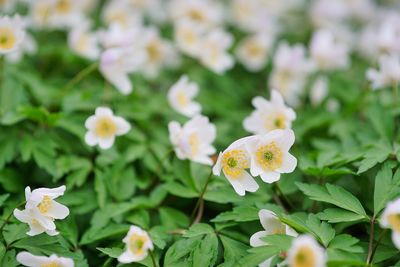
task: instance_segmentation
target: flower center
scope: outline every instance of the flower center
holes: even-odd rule
[[[63,266],[58,263],[53,261],[54,262],[46,263],[42,264],[41,267],[59,267]]]
[[[398,233],[400,233],[400,214],[391,214],[393,215],[389,215],[388,218],[389,223],[394,231]]]
[[[52,208],[53,204],[52,205],[52,200],[49,196],[45,195],[42,200],[38,206],[39,211],[42,213],[46,213]]]
[[[147,240],[146,236],[134,234],[132,234],[129,239],[129,246],[128,244],[130,251],[134,254],[139,254],[139,255],[144,253],[144,246]]]
[[[64,14],[68,13],[71,9],[71,4],[69,0],[59,0],[56,4],[55,8],[57,12]]]
[[[16,37],[14,33],[11,29],[4,27],[0,27],[0,49],[12,49],[16,42]]]
[[[184,92],[178,92],[177,95],[177,99],[178,103],[182,106],[187,106],[189,101],[188,100],[188,99]]]
[[[242,175],[244,169],[249,168],[249,162],[247,154],[244,150],[236,149],[225,152],[223,155],[222,162],[222,164],[224,173],[232,178],[237,178]]]
[[[282,162],[283,154],[282,152],[275,142],[271,142],[271,143],[265,145],[258,148],[256,154],[256,158],[258,163],[264,170],[271,171],[275,170],[281,166]]]
[[[189,139],[189,143],[191,150],[192,157],[193,156],[197,154],[199,150],[200,142],[197,134],[194,133],[190,135]]]
[[[79,38],[77,44],[77,50],[81,52],[84,52],[88,47],[89,43],[89,39],[87,35],[86,34],[82,34]]]
[[[195,21],[200,22],[204,21],[205,19],[204,13],[197,9],[191,9],[188,13],[188,15],[191,19]]]
[[[195,43],[197,38],[196,37],[196,36],[193,31],[192,31],[188,29],[184,29],[186,30],[182,30],[181,33],[182,39],[188,44],[193,44]]]
[[[256,58],[262,55],[263,51],[262,48],[253,41],[247,45],[247,47],[249,56]]]
[[[296,267],[312,267],[316,266],[315,254],[313,250],[310,247],[306,246],[302,246],[297,252],[293,260],[292,264],[290,264],[291,266]]]
[[[162,55],[160,47],[160,45],[159,41],[155,41],[157,40],[151,42],[147,45],[146,50],[150,60],[151,61],[153,62],[158,61],[161,59]]]
[[[95,130],[96,135],[102,138],[106,138],[114,136],[117,130],[116,124],[115,123],[111,118],[107,117],[101,117],[103,118],[99,118],[96,123]]]
[[[286,234],[286,230],[284,226],[282,225],[279,227],[275,228],[272,232],[272,234]]]

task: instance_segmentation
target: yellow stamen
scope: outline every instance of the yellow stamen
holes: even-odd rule
[[[188,13],[188,15],[191,19],[195,21],[200,22],[204,21],[205,19],[204,13],[197,9],[191,9]]]
[[[236,149],[234,150],[230,150],[224,153],[223,155],[222,162],[223,170],[225,174],[230,176],[230,178],[234,178],[235,179],[241,176],[246,168],[249,168],[249,164],[248,157],[245,151],[240,149]]]
[[[146,50],[149,57],[149,60],[152,62],[158,61],[162,58],[161,45],[159,41],[158,40],[154,40],[147,45]]]
[[[42,264],[41,267],[60,267],[63,266],[58,263],[53,261],[53,262]]]
[[[66,14],[70,12],[71,8],[71,4],[70,0],[60,0],[56,3],[55,8],[55,10],[60,13],[62,14]]]
[[[400,214],[393,214],[388,216],[388,220],[391,227],[394,231],[400,233]]]
[[[187,106],[189,102],[189,101],[185,93],[183,92],[178,92],[177,95],[177,99],[178,103],[182,106]]]
[[[189,143],[191,150],[191,152],[192,156],[196,155],[199,151],[200,142],[197,134],[195,133],[194,133],[190,135],[189,139]]]
[[[140,255],[144,253],[144,246],[147,241],[147,237],[143,235],[133,234],[132,234],[129,239],[128,245],[129,249],[133,254]]]
[[[4,27],[0,27],[0,49],[9,49],[13,48],[16,42],[16,37],[13,31],[9,28]]]
[[[282,152],[275,142],[271,142],[271,143],[265,145],[258,148],[256,154],[256,159],[258,163],[263,169],[267,171],[271,171],[275,170],[281,166],[282,164],[283,153]]]
[[[42,213],[46,213],[52,208],[53,204],[52,205],[52,200],[49,196],[45,195],[42,200],[38,206],[39,211]]]
[[[106,138],[114,136],[117,130],[117,127],[114,121],[109,117],[102,117],[98,119],[95,126],[95,131],[96,135],[102,138]]]
[[[299,248],[293,260],[292,264],[290,264],[290,266],[297,267],[314,267],[316,264],[315,254],[313,250],[308,246],[304,246],[300,248]]]
[[[261,56],[263,52],[263,49],[254,41],[250,41],[247,45],[248,54],[252,57],[256,58]]]

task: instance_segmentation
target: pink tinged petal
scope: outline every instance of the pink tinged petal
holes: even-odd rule
[[[72,259],[66,258],[64,257],[60,257],[59,260],[61,263],[63,267],[74,267],[74,263]]]
[[[220,152],[216,162],[212,170],[214,175],[216,176],[220,176],[221,171],[222,167],[221,165],[222,157],[223,154]]]
[[[28,185],[25,189],[25,197],[27,201],[30,197],[31,195],[31,189]]]
[[[257,247],[266,245],[266,242],[261,240],[261,238],[265,237],[269,234],[265,231],[259,231],[252,235],[250,239],[250,245],[253,247]]]
[[[109,72],[103,72],[103,74],[108,81],[115,86],[118,91],[123,94],[126,95],[130,94],[132,91],[132,85],[130,80],[128,74],[124,72],[111,71]]]
[[[261,179],[265,182],[268,183],[272,183],[278,181],[280,178],[280,173],[278,172],[270,171],[268,172],[264,172],[260,174]]]
[[[266,229],[266,230],[270,228],[270,225],[269,225],[271,221],[278,221],[280,224],[280,222],[275,213],[269,210],[263,209],[259,211],[258,215],[260,219],[260,222],[264,229]]]
[[[289,153],[286,153],[283,158],[282,163],[282,164],[278,170],[279,172],[284,173],[290,173],[294,171],[297,165],[297,160],[294,156]]]
[[[48,263],[48,258],[43,256],[36,256],[30,253],[26,252],[21,252],[17,254],[16,259],[18,262],[25,266],[30,267],[34,267],[41,266],[46,263]]]
[[[65,185],[55,188],[39,188],[32,191],[32,197],[36,200],[37,200],[41,201],[45,195],[48,196],[53,199],[58,197],[64,195],[65,189],[66,191],[66,186]]]
[[[259,186],[252,176],[248,173],[245,171],[243,171],[243,173],[241,177],[238,177],[238,180],[242,185],[246,192],[247,191],[251,192],[255,192],[258,190]]]
[[[245,195],[245,190],[240,182],[234,179],[230,178],[224,173],[225,176],[229,182],[233,187],[235,191],[238,195],[243,196]]]
[[[130,124],[124,119],[120,117],[115,117],[115,121],[117,128],[116,136],[117,135],[123,135],[127,133],[131,128]]]
[[[193,156],[192,161],[200,163],[206,165],[212,166],[213,164],[213,163],[212,159],[206,156],[197,156],[199,157],[194,157]]]
[[[30,236],[35,236],[40,234],[44,232],[47,232],[45,228],[44,229],[41,225],[37,224],[29,223],[28,222],[30,229],[26,234]]]
[[[95,146],[98,142],[99,139],[98,138],[92,131],[88,131],[85,135],[85,141],[87,145],[91,146]]]
[[[111,109],[107,107],[97,107],[95,111],[96,116],[107,116],[112,117],[113,115],[113,113]]]
[[[55,219],[62,219],[66,218],[69,214],[69,209],[65,206],[55,201],[52,201],[52,206],[50,210],[45,214]]]
[[[262,97],[258,96],[252,99],[252,105],[257,109],[262,110],[269,107],[270,105],[269,101],[268,101]]]
[[[96,124],[96,116],[93,115],[93,116],[88,117],[85,122],[85,127],[89,130],[94,129]]]
[[[286,130],[275,130],[272,132],[276,131],[280,131],[279,135],[276,137],[275,141],[280,148],[284,151],[288,151],[295,141],[295,136],[293,130],[289,129],[284,129]]]
[[[107,149],[111,148],[115,140],[115,138],[113,135],[112,137],[106,138],[99,138],[98,141],[99,147],[102,149]]]
[[[284,106],[284,102],[283,98],[280,93],[276,90],[272,90],[271,93],[271,101],[275,104],[279,106]]]
[[[22,211],[18,209],[15,209],[13,213],[16,218],[17,219],[22,222],[25,223],[27,223],[31,221],[31,217],[26,213],[26,210],[22,210]]]

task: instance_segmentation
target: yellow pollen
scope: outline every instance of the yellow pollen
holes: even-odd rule
[[[77,50],[81,52],[84,52],[87,48],[89,43],[89,39],[87,35],[85,34],[84,34],[80,36],[77,43]]]
[[[189,102],[187,97],[184,92],[178,92],[177,95],[177,99],[178,103],[182,106],[187,106]]]
[[[195,43],[197,38],[196,37],[194,33],[190,30],[182,30],[181,34],[183,39],[186,43],[192,44]]]
[[[274,120],[273,118],[273,123],[274,129],[285,129],[286,127],[286,121],[285,123],[286,117],[281,113],[277,113],[275,116]]]
[[[108,17],[108,22],[110,23],[115,22],[119,24],[124,27],[126,27],[128,25],[128,21],[126,15],[124,13],[120,12],[115,12],[115,13],[109,16]]]
[[[234,149],[236,150],[231,150],[224,153],[222,157],[222,162],[223,170],[225,174],[230,176],[230,178],[234,178],[235,179],[241,176],[246,168],[249,168],[249,164],[248,157],[245,151],[238,149]]]
[[[71,9],[71,4],[70,0],[59,0],[56,4],[55,8],[57,12],[64,14],[68,13]]]
[[[53,204],[52,205],[52,200],[49,196],[45,195],[42,200],[38,206],[38,208],[41,213],[46,213],[51,209]]]
[[[197,134],[194,133],[190,135],[189,139],[189,143],[191,150],[191,152],[192,156],[196,155],[199,151],[200,142]]]
[[[117,127],[114,121],[109,117],[102,117],[98,119],[95,126],[95,131],[96,135],[102,138],[106,138],[114,136],[117,130]]]
[[[280,227],[276,228],[272,231],[272,234],[286,234],[286,231],[285,226],[281,225]]]
[[[195,21],[200,22],[204,21],[205,19],[204,13],[197,9],[191,9],[188,13],[188,15],[191,19]]]
[[[262,49],[256,42],[252,41],[247,44],[247,47],[248,53],[251,57],[255,57],[256,58],[262,55],[263,51]]]
[[[391,227],[395,232],[400,233],[400,214],[393,214],[388,216],[388,220]]]
[[[42,264],[41,267],[59,267],[63,266],[58,263],[53,261],[54,262],[46,263]]]
[[[13,31],[9,28],[4,27],[0,27],[0,49],[9,49],[13,48],[16,42],[16,37]]]
[[[315,256],[316,256],[313,250],[308,246],[304,246],[300,248],[299,248],[290,265],[290,266],[297,267],[312,267],[316,266],[316,261]]]
[[[256,159],[258,163],[263,169],[267,171],[271,171],[275,170],[281,166],[282,164],[283,153],[282,152],[275,142],[271,142],[271,143],[265,145],[258,148],[256,154]]]
[[[151,62],[159,61],[162,57],[161,46],[160,42],[156,40],[154,40],[147,45],[146,50],[148,55]]]
[[[133,234],[132,234],[129,239],[128,244],[129,249],[132,253],[136,255],[140,255],[144,253],[144,246],[147,241],[147,237],[143,235]]]

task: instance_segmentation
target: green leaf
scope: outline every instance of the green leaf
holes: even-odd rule
[[[381,210],[385,207],[387,202],[395,197],[395,196],[400,194],[400,168],[398,168],[394,176],[393,176],[391,163],[386,162],[376,176],[375,180],[374,201],[374,215],[378,215]]]
[[[335,231],[330,225],[325,222],[321,222],[317,217],[317,216],[313,214],[309,214],[308,218],[306,222],[307,225],[309,229],[311,229],[312,233],[320,240],[325,247],[327,247],[330,242],[335,236]]]
[[[29,230],[28,231],[28,226],[25,224],[8,224],[4,227],[3,231],[3,235],[7,245],[9,245],[15,241],[19,240],[27,236],[27,234],[26,234]]]
[[[364,159],[362,160],[357,173],[360,174],[368,170],[376,165],[376,164],[381,163],[387,159],[389,157],[393,150],[390,144],[390,143],[385,142],[381,142],[373,145],[365,152]]]
[[[317,185],[307,184],[301,183],[297,183],[298,188],[311,199],[314,200],[329,203],[341,208],[348,210],[368,218],[364,209],[359,200],[352,194],[341,187],[334,185],[330,184],[326,184],[325,187]]]
[[[224,263],[218,266],[221,267],[235,267],[237,262],[243,257],[247,254],[247,250],[249,247],[245,244],[223,235],[219,235],[220,238],[223,246],[224,252]]]
[[[192,266],[193,262],[192,255],[193,251],[198,245],[201,241],[201,237],[194,237],[196,238],[182,239],[177,241],[171,246],[169,248],[166,253],[164,260],[164,267],[188,266]]]
[[[260,209],[250,206],[238,206],[240,207],[236,207],[231,211],[223,212],[218,215],[218,216],[211,220],[213,222],[225,222],[229,221],[242,222],[259,220],[258,214],[259,210]]]
[[[118,248],[114,247],[115,248],[95,248],[100,251],[104,254],[112,258],[117,258],[122,254],[123,250],[122,248]]]
[[[358,239],[347,234],[340,234],[342,235],[338,235],[330,242],[329,247],[331,249],[335,249],[347,251],[353,253],[363,253],[363,251],[364,251],[362,247],[357,245],[360,241]]]
[[[195,224],[189,228],[189,230],[185,233],[184,237],[195,237],[200,235],[213,234],[214,234],[214,230],[210,225],[202,223],[197,223],[199,224]]]
[[[193,267],[195,267],[214,266],[218,256],[218,239],[216,235],[214,234],[209,234],[204,237],[195,249],[193,253]]]
[[[97,241],[111,237],[118,236],[120,236],[122,241],[122,237],[128,232],[130,225],[108,224],[107,226],[101,229],[92,228],[85,232],[82,237],[80,243],[82,245],[90,244]]]
[[[169,207],[163,207],[159,209],[159,212],[160,220],[163,226],[170,228],[187,228],[189,225],[190,221],[187,215],[180,211]]]
[[[322,212],[318,214],[318,216],[321,220],[325,220],[331,223],[352,222],[356,221],[365,220],[365,216],[357,214],[352,212],[337,208],[329,208],[327,209],[326,209]]]

